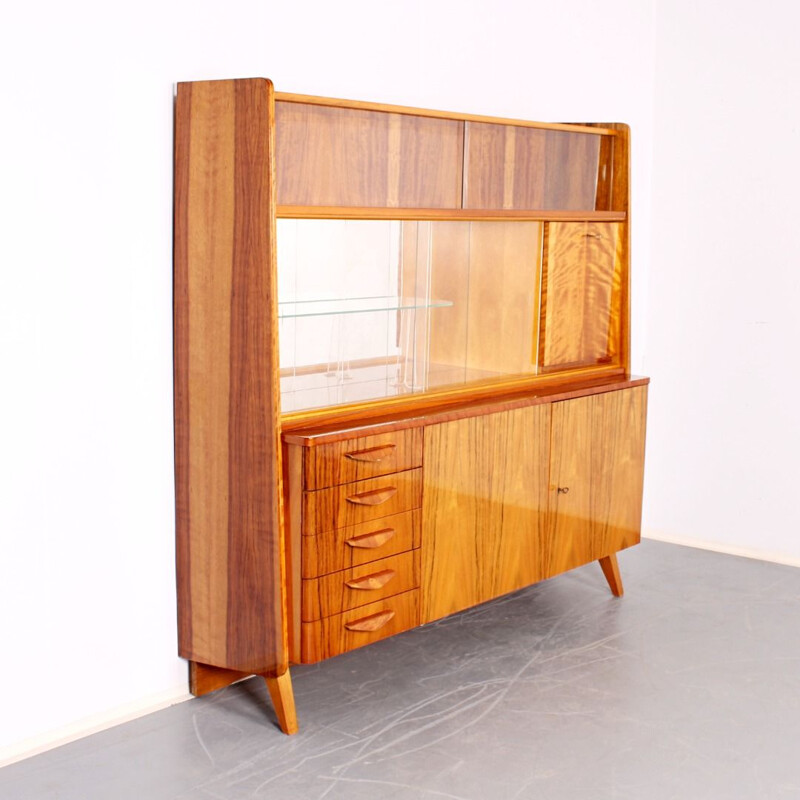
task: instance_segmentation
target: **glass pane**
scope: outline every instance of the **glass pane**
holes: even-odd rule
[[[539,360],[539,305],[543,224],[538,222],[439,222],[421,221],[283,220],[278,221],[279,313],[282,409],[286,412],[358,402],[537,373]]]

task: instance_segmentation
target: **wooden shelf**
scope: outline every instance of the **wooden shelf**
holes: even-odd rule
[[[291,219],[333,219],[447,221],[587,221],[624,222],[627,214],[623,211],[555,210],[465,209],[414,208],[358,207],[334,206],[308,206],[278,205],[277,210],[277,217]]]

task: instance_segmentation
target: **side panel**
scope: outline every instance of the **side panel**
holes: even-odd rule
[[[276,309],[273,88],[267,79],[179,84],[176,111],[175,292],[175,388],[177,517],[177,560],[180,654],[189,660],[249,673],[282,673],[288,664],[283,606],[283,560]]]
[[[552,421],[549,532],[551,547],[546,578],[608,555],[640,542],[647,391],[643,386],[554,403]]]
[[[422,623],[432,621],[543,579],[549,558],[545,533],[547,497],[550,405],[541,405],[429,426],[425,428],[422,559]]]

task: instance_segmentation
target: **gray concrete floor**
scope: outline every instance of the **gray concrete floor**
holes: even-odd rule
[[[301,732],[290,738],[279,733],[263,684],[255,679],[145,717],[0,770],[0,797],[4,800],[236,800],[247,798],[306,800],[447,798],[469,800],[624,798],[633,800],[800,799],[800,569],[647,541],[619,557],[627,595],[620,601],[610,595],[598,565],[591,565],[440,622],[311,667],[292,668]]]

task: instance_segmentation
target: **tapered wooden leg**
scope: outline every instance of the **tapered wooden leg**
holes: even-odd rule
[[[298,726],[293,691],[288,668],[282,675],[275,677],[264,676],[271,699],[282,731],[287,734],[295,734],[298,730]]]
[[[615,553],[598,560],[613,595],[617,597],[622,597],[624,593],[616,555]]]

